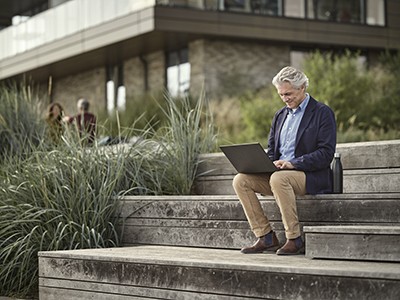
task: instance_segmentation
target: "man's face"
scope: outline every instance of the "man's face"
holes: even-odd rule
[[[305,90],[304,86],[299,89],[294,88],[290,83],[286,82],[284,82],[284,83],[277,87],[277,91],[282,100],[283,100],[288,108],[293,109],[298,107],[305,98]]]

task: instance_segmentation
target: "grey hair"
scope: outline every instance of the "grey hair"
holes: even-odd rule
[[[84,111],[88,111],[89,107],[89,103],[86,99],[82,98],[78,100],[77,104],[78,108],[84,110]]]
[[[275,87],[281,86],[282,84],[286,82],[291,84],[294,88],[299,89],[304,85],[306,89],[307,88],[309,84],[309,80],[307,76],[302,72],[293,67],[289,66],[285,67],[273,78],[272,83]]]

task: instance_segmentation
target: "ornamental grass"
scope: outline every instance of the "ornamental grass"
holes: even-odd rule
[[[119,128],[120,136],[134,138],[136,142],[106,146],[95,145],[88,147],[71,128],[66,127],[60,140],[56,145],[48,137],[46,126],[38,109],[42,104],[29,87],[2,87],[0,89],[0,139],[1,145],[0,170],[0,296],[38,298],[38,251],[47,251],[121,246],[123,227],[118,218],[120,205],[124,195],[190,194],[196,176],[200,153],[211,152],[216,140],[204,93],[193,103],[189,98],[175,99],[165,94],[166,107],[163,111],[167,120],[157,131],[150,127],[139,130],[134,129],[134,124],[129,128]]]

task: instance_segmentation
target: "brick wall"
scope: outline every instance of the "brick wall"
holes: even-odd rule
[[[238,42],[210,40],[198,40],[193,42],[189,46],[189,60],[191,64],[191,91],[195,93],[200,90],[203,83],[205,84],[208,94],[212,97],[218,97],[224,94],[233,95],[238,94],[248,89],[257,89],[270,84],[273,76],[283,67],[290,64],[290,49],[286,46],[271,46],[267,44],[262,44],[242,41]]]
[[[154,92],[163,91],[165,84],[165,56],[163,51],[159,51],[157,52],[151,53],[142,57],[135,57],[124,61],[124,82],[126,89],[126,93],[127,99],[140,96],[146,92],[145,85],[145,65],[147,65],[147,83],[149,91]]]
[[[146,56],[146,58],[148,62],[149,74],[148,73],[149,88],[151,91],[156,92],[163,90],[165,86],[165,66],[166,62],[165,55],[164,51],[159,51],[150,54]]]
[[[124,82],[126,90],[126,94],[127,98],[142,95],[145,90],[145,69],[144,64],[139,57],[135,57],[124,61]]]
[[[209,40],[197,40],[189,44],[189,60],[191,64],[191,91],[195,96],[204,85],[208,94],[211,98],[218,98],[224,95],[236,95],[248,90],[258,89],[266,85],[270,85],[273,76],[283,67],[290,63],[290,48],[285,46],[273,46],[251,42],[240,42]],[[106,95],[105,88],[106,76],[105,67],[94,69],[62,78],[53,81],[53,100],[61,103],[64,107],[67,114],[74,114],[76,110],[76,102],[79,97],[86,97],[91,103],[91,111],[96,113],[103,110],[106,106]],[[165,56],[164,51],[158,51],[145,55],[141,58],[135,57],[124,61],[124,78],[127,100],[140,96],[145,93],[145,61],[148,69],[147,80],[149,91],[155,95],[165,88]]]
[[[96,113],[103,110],[106,104],[105,85],[106,79],[105,68],[97,68],[88,71],[54,80],[53,81],[52,97],[53,101],[61,103],[64,108],[67,115],[72,115],[77,112],[76,103],[78,99],[82,97],[87,99],[91,104],[90,111]]]

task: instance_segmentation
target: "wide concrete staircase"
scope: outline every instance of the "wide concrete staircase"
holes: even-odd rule
[[[120,217],[124,222],[123,248],[45,252],[39,253],[40,299],[200,299],[400,299],[400,141],[339,144],[336,150],[341,153],[344,170],[344,193],[298,197],[298,212],[306,243],[306,255],[283,257],[271,253],[244,255],[238,251],[242,246],[252,244],[255,239],[251,232],[239,202],[234,194],[231,184],[235,172],[231,165],[221,153],[204,155],[196,185],[196,195],[184,196],[131,196],[123,198],[123,208]],[[285,241],[279,210],[272,197],[260,197],[263,206],[281,242]]]

